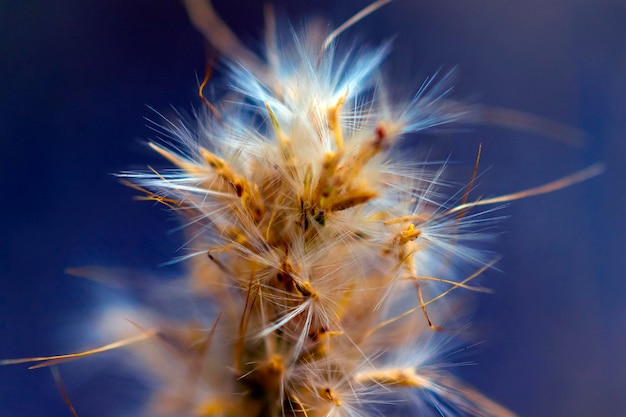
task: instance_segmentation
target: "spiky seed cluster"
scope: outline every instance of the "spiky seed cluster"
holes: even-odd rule
[[[446,80],[426,82],[414,98],[402,106],[389,102],[378,70],[388,49],[350,51],[344,56],[335,56],[336,45],[326,46],[316,26],[277,47],[281,54],[269,60],[269,71],[261,76],[232,63],[230,80],[234,94],[218,105],[219,116],[208,114],[196,132],[173,123],[165,127],[178,144],[150,146],[178,168],[171,170],[123,174],[153,199],[165,203],[186,217],[194,251],[189,256],[192,290],[214,306],[217,320],[209,331],[197,331],[192,323],[160,329],[182,371],[178,373],[160,360],[149,367],[160,370],[166,384],[155,403],[160,412],[201,416],[356,416],[388,414],[400,399],[412,415],[466,413],[478,415],[504,415],[505,411],[434,368],[437,350],[425,311],[436,311],[432,302],[458,287],[467,287],[466,281],[457,282],[451,277],[434,278],[435,274],[450,272],[450,259],[461,256],[480,262],[478,254],[458,249],[458,241],[469,224],[438,203],[439,172],[428,173],[421,165],[399,157],[394,147],[402,135],[453,121],[460,115],[450,111],[442,97],[447,93]],[[447,292],[430,287],[434,280],[449,286]]]

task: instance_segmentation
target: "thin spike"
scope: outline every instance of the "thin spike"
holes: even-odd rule
[[[58,389],[65,403],[70,411],[74,417],[79,417],[68,395],[57,367],[55,366],[51,366],[50,369]]]
[[[466,191],[460,205],[466,204],[469,198],[469,195],[472,189],[477,175],[482,149],[482,144],[479,144],[478,151],[471,179],[467,187]],[[457,217],[457,221],[459,221],[464,217],[467,212],[466,210],[458,211]]]
[[[37,362],[44,362],[37,365],[32,366],[28,369],[33,369],[50,366],[60,362],[76,359],[120,348],[149,339],[157,335],[157,331],[151,330],[141,334],[112,343],[93,349],[77,353],[39,357],[0,360],[0,366]]]
[[[507,128],[539,134],[563,143],[567,145],[579,148],[584,146],[588,139],[588,135],[583,131],[574,127],[535,115],[517,110],[507,108],[488,106],[483,106],[478,109],[478,118],[488,124],[501,126]]]
[[[456,289],[460,288],[468,282],[474,279],[493,266],[501,258],[496,258],[482,267],[474,273],[437,296],[425,302],[420,302],[420,305],[410,309],[375,326],[366,333],[365,338],[367,338],[376,331],[401,319],[421,309],[423,309],[427,306],[444,297]]]
[[[452,214],[470,208],[478,206],[487,205],[510,202],[512,201],[548,193],[563,189],[599,175],[605,171],[605,163],[596,163],[587,168],[552,182],[533,188],[514,193],[492,198],[459,205],[447,211],[445,214]]]
[[[425,317],[427,321],[429,328],[435,331],[443,331],[444,329],[445,328],[439,326],[435,326],[432,322],[427,311],[427,309],[425,305],[421,287],[418,281],[414,281],[414,285],[416,288],[420,305],[422,306],[422,310]]]
[[[266,68],[254,54],[242,45],[237,37],[215,12],[210,0],[184,0],[184,4],[190,19],[195,28],[204,36],[205,40],[221,53],[231,60],[240,64],[259,76],[266,74]]]
[[[377,0],[357,13],[337,28],[330,33],[326,38],[322,45],[320,52],[320,57],[323,53],[331,43],[343,32],[370,14],[381,8],[383,6],[389,3],[394,0]]]
[[[221,122],[223,119],[219,113],[214,105],[204,96],[203,91],[208,82],[212,75],[213,71],[214,64],[213,59],[206,63],[205,70],[205,76],[202,82],[199,87],[198,95],[202,101],[204,103],[214,116],[215,118]]]

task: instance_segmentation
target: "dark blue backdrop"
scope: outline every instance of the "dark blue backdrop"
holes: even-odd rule
[[[585,149],[574,149],[525,133],[488,128],[446,136],[417,138],[418,144],[471,166],[478,142],[484,143],[482,168],[490,168],[481,179],[480,194],[502,194],[545,183],[597,161],[607,162],[605,175],[564,191],[515,203],[503,213],[510,215],[494,248],[505,257],[499,265],[504,274],[490,273],[488,281],[497,294],[476,296],[475,331],[483,342],[466,356],[479,364],[458,370],[465,379],[523,416],[618,416],[626,411],[626,336],[624,219],[626,164],[626,5],[622,0],[434,1],[397,0],[350,30],[346,37],[356,35],[373,44],[397,34],[387,70],[396,79],[414,81],[442,67],[460,66],[457,96],[536,113],[583,129],[591,136]],[[198,105],[196,74],[203,72],[205,50],[201,39],[189,25],[181,5],[173,0],[61,0],[53,2],[4,0],[0,2],[0,182],[3,237],[0,241],[0,358],[60,353],[85,346],[84,319],[103,294],[94,283],[64,275],[64,267],[91,264],[128,267],[165,275],[171,271],[155,266],[175,255],[181,236],[166,233],[176,224],[162,208],[132,201],[133,192],[119,185],[109,173],[163,163],[141,144],[152,134],[142,118],[153,115],[146,105],[168,112],[171,106],[185,110]],[[16,366],[0,368],[0,413],[1,417],[69,415],[48,371]],[[80,417],[118,415],[126,401],[131,401],[132,381],[102,368],[93,382],[79,376],[80,364],[60,368]],[[258,39],[263,27],[261,2],[253,0],[214,1],[227,22],[250,45]],[[280,1],[275,4],[295,21],[316,11],[339,24],[370,1]]]

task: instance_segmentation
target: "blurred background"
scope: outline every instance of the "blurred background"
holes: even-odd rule
[[[492,247],[503,256],[498,272],[489,272],[486,281],[495,295],[468,294],[474,301],[472,332],[478,343],[459,358],[477,365],[458,367],[459,376],[524,417],[618,416],[626,413],[626,279],[626,222],[623,209],[626,203],[626,3],[622,0],[530,0],[522,2],[495,0],[396,0],[349,30],[343,38],[373,45],[394,37],[394,48],[384,70],[395,83],[407,83],[407,92],[435,70],[458,67],[455,97],[529,112],[579,128],[589,135],[585,147],[575,148],[533,134],[492,127],[410,138],[411,146],[456,160],[450,175],[461,183],[468,181],[478,144],[483,143],[480,185],[475,195],[493,196],[540,185],[602,160],[607,172],[576,187],[516,202],[499,213],[511,217],[499,225],[502,233]],[[0,174],[2,238],[0,242],[0,358],[58,354],[94,345],[88,324],[108,297],[122,297],[92,282],[67,275],[64,268],[85,265],[118,267],[159,276],[177,275],[181,268],[157,266],[177,255],[183,236],[169,232],[178,224],[163,207],[133,201],[134,191],[121,186],[111,172],[164,165],[145,145],[145,140],[155,136],[143,118],[157,118],[149,106],[167,115],[202,107],[197,97],[198,78],[203,77],[206,49],[202,38],[193,30],[180,3],[174,0],[59,0],[55,2],[0,0]],[[145,394],[123,370],[109,369],[95,359],[59,368],[80,417],[118,416]],[[0,416],[70,416],[48,370],[11,366],[0,368]],[[262,2],[254,0],[215,0],[215,8],[246,44],[256,49],[263,34]],[[327,18],[337,26],[370,1],[276,1],[276,11],[296,23],[311,15]]]

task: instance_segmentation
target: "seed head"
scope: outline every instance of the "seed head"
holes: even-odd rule
[[[206,110],[196,114],[195,124],[164,118],[158,126],[166,139],[148,145],[174,167],[119,174],[125,183],[179,214],[188,237],[187,254],[176,260],[185,264],[187,275],[171,284],[172,293],[184,293],[198,312],[194,315],[179,313],[188,309],[172,296],[176,313],[146,308],[123,312],[141,332],[132,335],[117,326],[119,315],[112,307],[100,328],[112,328],[119,341],[83,352],[45,357],[1,360],[0,365],[35,362],[37,368],[132,345],[138,359],[135,364],[158,381],[149,409],[156,415],[207,417],[344,417],[393,415],[512,416],[510,412],[448,374],[446,367],[458,331],[464,327],[457,299],[449,295],[457,290],[486,291],[471,281],[497,262],[474,244],[487,239],[494,219],[489,211],[473,212],[476,207],[502,203],[563,188],[602,172],[599,164],[543,186],[503,196],[469,201],[481,153],[468,187],[454,191],[444,179],[445,162],[433,170],[431,162],[418,159],[399,144],[430,128],[470,118],[475,109],[450,99],[451,73],[441,73],[427,79],[415,94],[399,100],[390,98],[388,82],[380,69],[391,45],[373,48],[340,46],[340,35],[349,26],[391,0],[379,0],[331,32],[315,22],[300,30],[275,31],[271,24],[264,61],[247,51],[215,14],[207,1],[185,0],[192,22],[224,56],[230,93],[211,102],[200,91]],[[72,412],[76,415],[55,367],[52,374]],[[506,112],[489,109],[485,111],[500,123]],[[72,273],[89,276],[94,270],[76,269]],[[509,124],[530,119],[514,114]]]
[[[187,257],[193,291],[219,314],[208,339],[188,328],[164,331],[169,342],[183,350],[174,358],[180,362],[198,364],[196,389],[192,389],[174,412],[210,416],[364,416],[392,412],[394,403],[410,400],[416,416],[436,410],[450,414],[477,402],[493,405],[482,397],[463,396],[464,390],[437,366],[443,345],[429,317],[451,321],[439,300],[458,287],[472,288],[468,283],[477,273],[459,282],[451,267],[461,260],[472,263],[479,272],[486,269],[484,255],[463,246],[465,240],[483,237],[474,231],[482,221],[478,216],[457,216],[442,198],[442,169],[432,172],[397,149],[400,140],[428,128],[455,121],[464,115],[445,98],[451,90],[449,73],[427,79],[417,93],[400,103],[390,101],[380,67],[390,47],[340,49],[335,33],[325,33],[314,23],[300,32],[293,30],[268,47],[267,71],[248,68],[235,60],[227,62],[232,93],[199,117],[197,129],[166,120],[165,130],[172,142],[149,145],[174,165],[175,169],[121,175],[154,200],[166,203],[184,216],[193,251]],[[168,374],[163,392],[179,387],[185,377]],[[164,408],[162,396],[156,404]]]

